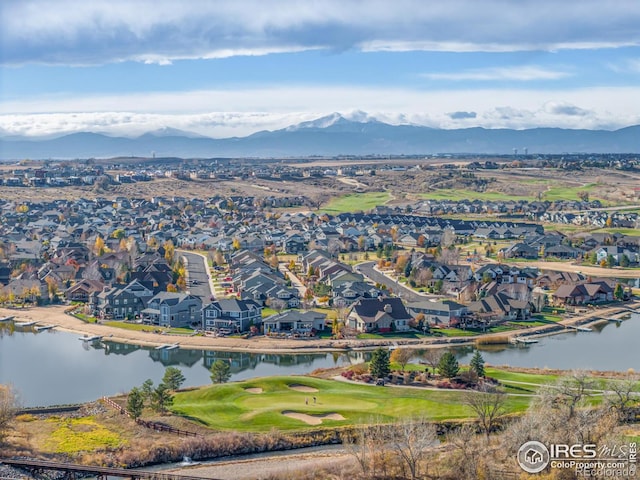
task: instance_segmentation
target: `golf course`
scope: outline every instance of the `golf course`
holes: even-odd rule
[[[373,419],[384,423],[412,417],[423,417],[433,421],[456,420],[475,417],[464,401],[465,391],[360,384],[302,376],[278,376],[204,387],[194,390],[177,393],[174,398],[172,412],[198,422],[212,429],[225,431],[238,430],[250,432],[265,432],[274,428],[285,431],[291,431],[315,428],[368,424]],[[519,391],[517,395],[508,395],[505,404],[505,413],[520,412],[527,408],[533,391]],[[538,380],[529,383],[545,383]],[[525,375],[526,379],[536,375]]]

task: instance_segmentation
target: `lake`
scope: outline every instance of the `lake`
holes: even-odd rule
[[[167,366],[175,366],[181,369],[186,378],[185,387],[210,384],[209,369],[214,360],[221,359],[231,362],[232,381],[263,376],[306,374],[318,368],[326,368],[364,361],[369,355],[365,352],[305,354],[282,354],[223,352],[196,350],[157,350],[153,348],[110,342],[84,342],[75,334],[53,331],[35,332],[0,324],[0,383],[10,383],[20,392],[23,406],[41,406],[92,401],[102,396],[126,392],[150,378],[157,384],[161,379]],[[640,335],[640,314],[619,324],[611,322],[589,332],[568,333],[542,338],[539,343],[524,347],[506,346],[481,350],[487,364],[566,369],[574,368],[625,371],[630,368],[640,371],[640,351],[637,346]],[[461,363],[468,363],[474,348],[461,347],[455,351]]]

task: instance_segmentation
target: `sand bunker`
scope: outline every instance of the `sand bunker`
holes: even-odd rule
[[[282,414],[288,417],[296,419],[304,422],[310,425],[320,425],[324,419],[334,420],[346,420],[342,415],[336,413],[332,413],[315,415],[310,415],[298,412],[288,411],[283,411]]]
[[[308,393],[313,393],[318,392],[318,389],[311,387],[303,385],[297,384],[292,384],[288,387],[296,391]]]
[[[263,389],[259,387],[249,387],[251,388],[247,388],[244,390],[248,393],[256,394],[260,394],[263,393]]]

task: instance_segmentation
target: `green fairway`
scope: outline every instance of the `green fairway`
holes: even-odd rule
[[[447,390],[438,391],[422,389],[358,384],[300,376],[264,378],[207,387],[187,392],[180,392],[175,395],[172,411],[217,430],[233,430],[265,432],[275,428],[283,430],[304,430],[313,427],[302,420],[285,416],[283,412],[292,412],[309,415],[318,419],[325,415],[338,414],[345,420],[325,419],[315,427],[335,427],[370,423],[374,419],[384,422],[415,416],[424,416],[435,421],[470,418],[474,415],[462,402],[463,392]],[[529,396],[509,396],[506,404],[507,412],[524,411],[529,403]],[[309,391],[294,390],[295,385],[304,385]],[[315,395],[316,403],[312,402]]]
[[[366,211],[370,210],[376,206],[383,205],[392,198],[388,192],[370,192],[364,193],[351,194],[331,199],[330,201],[321,208],[321,212],[333,215],[347,212]]]
[[[510,195],[502,192],[488,191],[480,192],[462,189],[442,189],[420,194],[419,197],[423,199],[459,201],[464,200],[501,201],[507,201],[512,200],[516,201],[521,200],[532,200],[532,197]]]

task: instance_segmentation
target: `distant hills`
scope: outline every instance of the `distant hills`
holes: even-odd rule
[[[526,147],[529,153],[640,153],[640,125],[614,130],[578,130],[555,128],[538,128],[522,130],[473,128],[444,130],[414,125],[390,125],[365,116],[350,120],[335,113],[324,117],[273,131],[261,131],[245,137],[215,139],[171,128],[164,128],[133,138],[115,137],[89,132],[74,133],[54,138],[38,139],[16,136],[0,136],[0,159],[6,160],[59,158],[63,159],[128,156],[151,157],[154,153],[160,157],[266,157],[360,155],[378,154],[382,155],[456,153],[511,154],[516,147],[521,154]]]

